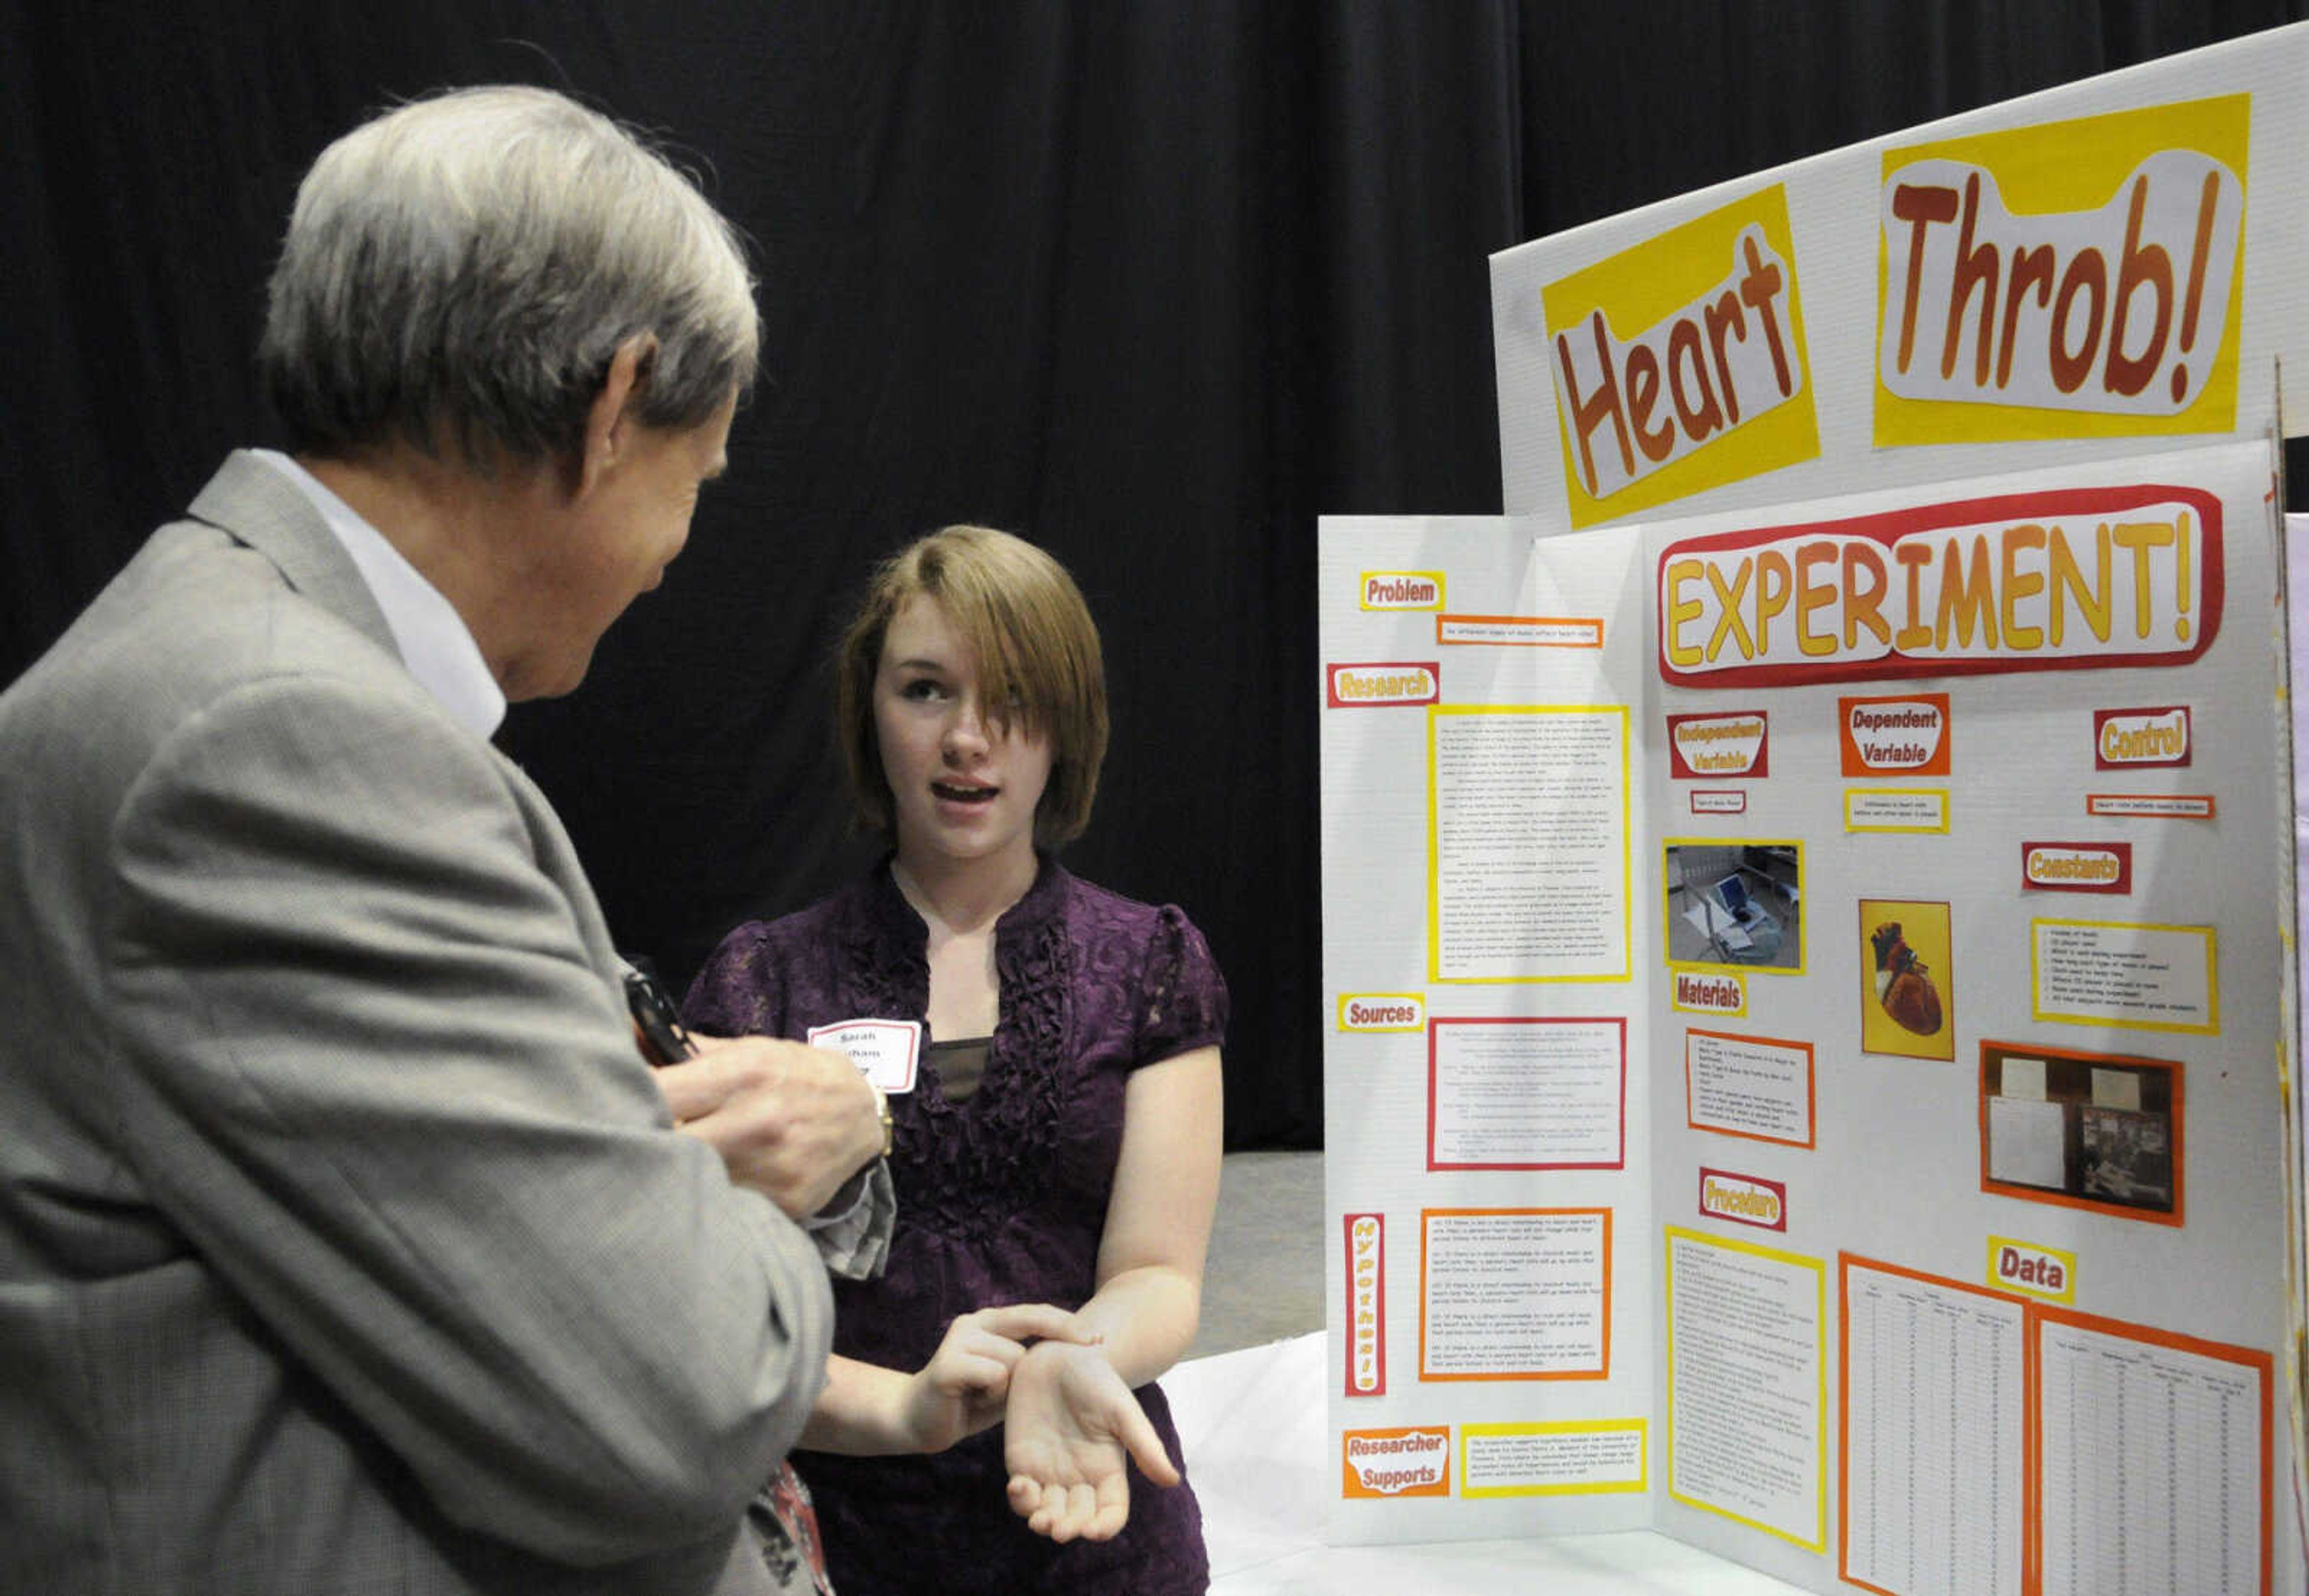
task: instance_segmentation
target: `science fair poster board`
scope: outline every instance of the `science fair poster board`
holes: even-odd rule
[[[2262,823],[2290,799],[2237,762],[2283,741],[2269,681],[2235,664],[2239,617],[2268,618],[2274,575],[2239,562],[2237,504],[2224,502],[2227,643],[2137,633],[2112,659],[2063,660],[2046,593],[2110,603],[2126,578],[2201,633],[2208,553],[2175,512],[2159,568],[2151,501],[1980,505],[2003,492],[2109,494],[2175,478],[2101,464],[2280,427],[2277,359],[2303,352],[2301,126],[2309,30],[2296,27],[2059,90],[1739,181],[1503,253],[1492,263],[1506,502],[1517,522],[1344,523],[1326,533],[1326,949],[1338,1008],[1327,1074],[1343,1540],[1655,1526],[1817,1589],[2142,1591],[2298,1586],[2299,1128],[2288,1096],[2295,990],[2259,965],[2291,920],[2247,889],[2194,916],[2162,907],[2210,852],[2255,861],[2264,900],[2290,875],[2290,835]],[[1999,838],[2026,895],[2074,893],[2068,913],[2028,912],[2024,952],[1981,942],[1983,837],[2029,791],[2043,748],[2028,718],[2069,708],[2087,691],[2095,773],[2076,824]],[[1871,638],[1980,612],[1999,578],[1998,636],[2054,666],[1887,638],[1891,666],[1838,657],[1827,615]],[[2231,1461],[2186,1482],[2140,1454],[2148,1393],[2211,1423],[2167,1453]],[[1502,1209],[1551,1243],[1537,1255],[1492,1257],[1450,1228]],[[1628,539],[1681,535],[1687,583],[1623,586]],[[1431,612],[1385,659],[1333,639],[1335,626],[1394,609]],[[1896,1089],[1959,1072],[1974,1107],[1962,1142]],[[1716,668],[1771,625],[1799,638],[1804,676]],[[1363,710],[1423,706],[1438,725],[1406,768]],[[1835,683],[1833,757],[1784,727]],[[1636,533],[1544,533],[1777,504],[1796,507]],[[1423,1039],[1419,1079],[1357,1063],[1406,1036]],[[1988,570],[1946,555],[1997,521]],[[1899,864],[1890,880],[1846,880],[1855,848]],[[2038,1219],[1976,1231],[1973,1209],[2007,1203]],[[1986,726],[1992,763],[1967,765],[1964,724]],[[2237,1164],[2240,1122],[2280,1143]],[[2191,1325],[2223,1293],[2240,1323]],[[2227,730],[2209,756],[2199,696]],[[1372,957],[1403,973],[1381,992],[1365,979]],[[2106,695],[2136,678],[2184,690]],[[1941,1195],[1955,1168],[1978,1196]]]
[[[1342,1477],[1334,1537],[1376,1541],[1653,1528],[1809,1589],[2020,1596],[2071,1591],[2269,1593],[2301,1588],[2290,1419],[2285,1114],[2278,1093],[2284,880],[2271,863],[2293,821],[2271,719],[2282,668],[2272,447],[2263,439],[1568,533],[1538,518],[1327,519],[1320,559],[1328,1184],[1336,1251],[1332,1419]]]

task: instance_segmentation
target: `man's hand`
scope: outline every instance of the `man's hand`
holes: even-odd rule
[[[1048,1340],[1030,1348],[1012,1369],[1005,1423],[1005,1459],[1010,1473],[1007,1494],[1012,1508],[1033,1531],[1058,1541],[1109,1540],[1127,1523],[1129,1502],[1128,1466],[1133,1459],[1156,1485],[1175,1486],[1180,1479],[1151,1422],[1128,1387],[1098,1349]]]
[[[652,1072],[679,1128],[711,1144],[722,1156],[734,1183],[757,1190],[797,1221],[816,1213],[852,1175],[879,1155],[883,1145],[878,1096],[853,1063],[843,1054],[764,1037],[717,1038],[698,1036],[699,1056]]]

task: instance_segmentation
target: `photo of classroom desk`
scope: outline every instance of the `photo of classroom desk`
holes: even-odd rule
[[[1776,844],[1679,845],[1665,849],[1667,957],[1671,963],[1801,969],[1803,963],[1799,854],[1794,846]]]

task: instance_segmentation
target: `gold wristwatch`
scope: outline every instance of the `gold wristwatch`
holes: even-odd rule
[[[879,1086],[869,1080],[868,1084],[874,1089],[882,1136],[881,1156],[886,1159],[892,1155],[895,1146],[895,1120],[887,1096]]]

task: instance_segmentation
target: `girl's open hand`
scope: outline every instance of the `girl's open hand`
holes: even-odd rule
[[[1137,1401],[1101,1352],[1093,1347],[1048,1340],[1029,1349],[1012,1369],[1006,1418],[1006,1462],[1010,1471],[1007,1494],[1011,1507],[1036,1532],[1058,1541],[1111,1539],[1128,1521],[1129,1502],[1128,1467],[1132,1460],[1157,1485],[1174,1486],[1181,1478]]]

